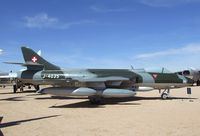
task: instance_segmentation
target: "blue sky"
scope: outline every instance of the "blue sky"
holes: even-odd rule
[[[147,68],[166,67],[171,70],[181,69],[191,67],[200,68],[200,0],[19,0],[15,1],[11,0],[0,0],[0,62],[9,61],[23,62],[20,47],[25,46],[32,48],[37,51],[42,49],[42,56],[48,60],[64,68],[130,68],[130,64],[135,68]],[[19,70],[20,66],[7,65],[2,63],[0,65],[0,71]]]

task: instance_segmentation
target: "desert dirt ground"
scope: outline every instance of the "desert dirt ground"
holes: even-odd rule
[[[158,91],[154,91],[142,93],[138,93],[136,98],[116,99],[106,99],[102,105],[91,105],[86,98],[74,98],[70,97],[66,98],[56,97],[52,97],[49,95],[39,95],[31,91],[25,91],[27,92],[13,94],[11,86],[4,89],[0,87],[0,116],[4,117],[0,126],[0,128],[4,136],[83,136],[112,136],[110,135],[119,136],[150,136],[148,135],[157,136],[200,136],[200,87],[193,87],[191,96],[186,95],[186,88],[171,90],[171,94],[172,98],[168,100],[161,100]]]

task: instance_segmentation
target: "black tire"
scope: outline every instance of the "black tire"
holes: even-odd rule
[[[163,93],[161,96],[162,99],[164,100],[168,99],[168,94],[167,93]]]
[[[200,86],[200,81],[198,79],[197,82],[197,86]]]
[[[13,93],[16,93],[17,91],[17,85],[13,85]]]
[[[23,92],[24,91],[24,87],[22,85],[20,88],[20,92]]]
[[[28,89],[31,89],[31,86],[28,86]]]
[[[90,97],[89,100],[91,104],[97,105],[101,104],[102,100],[102,98],[98,97]]]
[[[34,87],[36,91],[39,91],[40,89],[39,85],[35,85]]]

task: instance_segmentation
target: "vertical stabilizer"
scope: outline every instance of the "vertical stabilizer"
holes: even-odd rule
[[[44,70],[60,70],[60,67],[57,66],[47,61],[39,55],[36,52],[29,48],[25,47],[21,47],[22,53],[26,64],[28,64],[27,67],[29,69],[37,69],[37,67],[43,67]]]

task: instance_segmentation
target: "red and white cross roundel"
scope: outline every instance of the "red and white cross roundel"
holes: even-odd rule
[[[35,63],[36,63],[38,59],[36,58],[38,57],[34,56],[32,58],[32,62]]]

